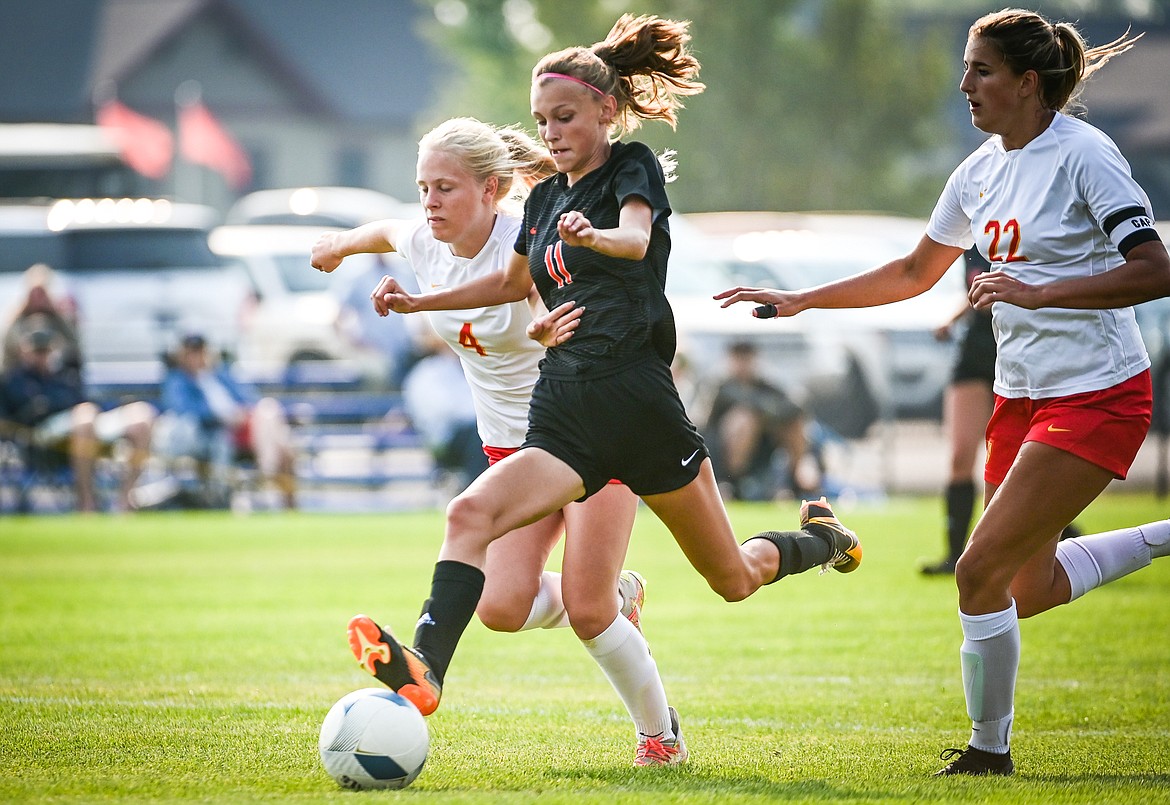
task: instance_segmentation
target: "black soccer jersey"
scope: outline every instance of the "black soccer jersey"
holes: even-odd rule
[[[565,344],[549,349],[540,367],[544,374],[565,378],[589,378],[655,355],[669,363],[673,358],[675,343],[674,321],[664,292],[670,244],[668,217],[670,213],[663,171],[653,152],[643,144],[614,142],[608,162],[569,187],[565,174],[557,174],[536,185],[526,202],[522,227],[515,246],[516,251],[527,256],[534,283],[549,310],[569,300],[587,308],[574,335]],[[558,238],[557,223],[563,212],[578,211],[587,217],[594,228],[609,229],[618,227],[621,204],[632,195],[643,198],[652,208],[651,244],[641,261],[610,257],[587,247],[570,247]]]

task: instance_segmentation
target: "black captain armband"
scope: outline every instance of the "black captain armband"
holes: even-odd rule
[[[1161,239],[1154,226],[1154,219],[1143,206],[1134,206],[1112,213],[1104,221],[1101,227],[1123,257],[1134,247],[1142,243]]]

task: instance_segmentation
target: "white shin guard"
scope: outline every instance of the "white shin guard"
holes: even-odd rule
[[[1014,713],[1014,694],[1020,654],[1020,636],[1015,601],[1004,611],[982,615],[968,615],[960,611],[959,615],[964,635],[961,651],[962,671],[968,714],[972,720],[971,746],[982,750],[1001,754],[1008,751]]]

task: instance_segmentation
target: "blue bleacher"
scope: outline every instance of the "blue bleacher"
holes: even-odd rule
[[[274,373],[239,364],[236,369],[240,379],[254,386],[260,394],[280,400],[293,427],[294,441],[302,460],[298,462],[298,476],[304,485],[355,485],[373,488],[397,481],[418,481],[430,478],[431,467],[420,469],[417,457],[395,462],[394,451],[418,451],[424,449],[418,434],[408,422],[399,392],[365,388],[355,371],[341,361],[304,362]],[[161,361],[154,364],[128,364],[104,363],[86,371],[86,390],[91,399],[105,409],[132,400],[157,401],[164,367]],[[353,462],[354,470],[324,473],[320,467],[322,454],[340,450],[356,451],[379,458],[375,461]]]

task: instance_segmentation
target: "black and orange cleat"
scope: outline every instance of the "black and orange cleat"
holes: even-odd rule
[[[437,709],[441,695],[441,688],[427,662],[416,652],[398,642],[392,634],[365,615],[356,615],[350,621],[347,628],[351,651],[362,667],[381,682],[413,703],[425,717]]]
[[[818,501],[802,501],[800,513],[800,526],[802,530],[826,540],[830,547],[830,558],[822,567],[822,573],[831,568],[843,573],[855,571],[862,561],[862,547],[856,534],[844,526],[835,516],[826,498],[822,496]]]

